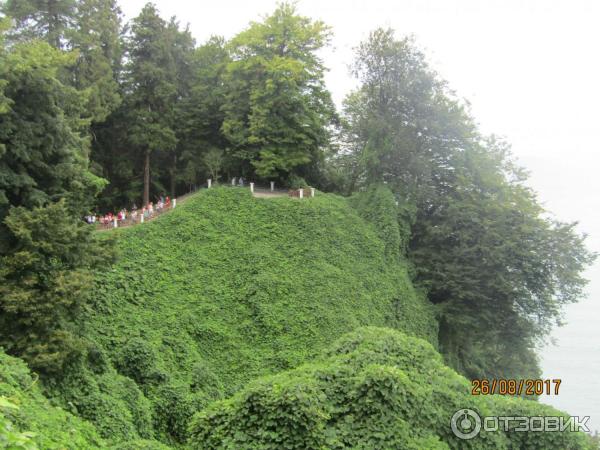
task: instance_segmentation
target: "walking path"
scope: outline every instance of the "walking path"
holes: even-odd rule
[[[96,223],[97,231],[107,231],[119,228],[125,228],[142,223],[148,222],[165,213],[182,204],[190,197],[198,192],[198,190],[176,198],[172,204],[173,206],[159,210],[155,210],[151,216],[145,217],[143,222],[141,220],[140,215],[135,219],[131,219],[129,212],[127,219],[117,222],[117,226],[115,227],[112,221],[109,225],[103,225],[99,223]],[[255,198],[267,198],[292,197],[299,197],[299,190],[271,190],[270,188],[248,187],[254,191],[252,193]],[[303,197],[309,197],[311,192],[304,188],[304,193]],[[222,185],[227,187],[227,184]]]
[[[289,196],[289,195],[288,191],[272,191],[265,189],[260,189],[256,188],[253,193],[253,196],[257,198],[270,198],[285,197]]]

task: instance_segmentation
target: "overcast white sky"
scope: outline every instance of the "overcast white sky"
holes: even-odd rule
[[[499,1],[459,0],[304,0],[297,3],[301,13],[324,21],[334,28],[333,46],[323,54],[330,71],[327,76],[327,83],[337,105],[354,85],[346,67],[352,60],[352,49],[377,26],[394,28],[398,35],[413,34],[428,56],[432,65],[459,95],[471,102],[473,114],[484,132],[504,136],[513,146],[513,151],[521,163],[532,172],[530,185],[538,191],[541,200],[560,220],[580,220],[580,230],[590,234],[589,245],[596,251],[600,251],[600,160],[598,153],[600,137],[599,115],[600,99],[600,3],[592,0],[503,0]],[[563,379],[560,397],[547,400],[574,414],[591,414],[593,427],[600,429],[600,270],[598,264],[590,272],[589,298],[567,310],[568,325],[555,334],[560,346],[546,350],[543,363],[546,377]],[[176,15],[183,25],[188,22],[199,44],[215,33],[229,38],[274,9],[276,2],[271,0],[200,2],[185,0],[155,0],[164,18]],[[146,2],[142,0],[119,0],[127,19],[134,17]]]

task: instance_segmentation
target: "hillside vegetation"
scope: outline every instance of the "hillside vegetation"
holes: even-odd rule
[[[438,349],[448,366],[470,379],[527,379],[542,376],[536,351],[562,319],[564,308],[584,295],[584,271],[595,260],[576,224],[561,221],[543,207],[504,141],[481,131],[467,104],[435,70],[412,37],[397,37],[393,29],[375,28],[355,48],[350,70],[357,82],[337,109],[325,81],[329,61],[323,58],[334,31],[322,21],[301,15],[294,3],[283,2],[228,40],[218,36],[197,44],[189,27],[181,27],[177,17],[165,21],[154,3],[148,3],[126,24],[117,0],[0,0],[0,353],[11,356],[0,371],[0,383],[11,391],[0,395],[0,447],[148,449],[187,446],[193,415],[206,410],[195,422],[193,445],[235,448],[277,447],[279,440],[289,447],[398,447],[459,446],[439,427],[464,383],[440,364]],[[412,338],[393,348],[408,354],[428,342],[432,373],[414,374],[425,388],[434,379],[445,394],[396,397],[377,414],[355,412],[360,379],[379,376],[349,360],[337,379],[337,362],[318,355],[335,340],[364,326],[390,329]],[[90,223],[112,221],[132,206],[148,215],[154,199],[179,196],[205,185],[242,181],[292,188],[311,186],[319,190],[317,198],[256,199],[246,189],[222,187],[203,191],[147,224],[99,233]],[[254,379],[273,376],[295,392],[309,387],[319,405],[306,407],[311,423],[296,439],[285,421],[280,427],[262,404],[245,401],[255,392]],[[295,417],[294,395],[258,391],[277,413]],[[386,384],[412,391],[394,361],[393,350],[389,361],[380,361]],[[428,417],[410,435],[403,432],[407,408]],[[327,381],[294,371],[310,361],[323,369]],[[382,404],[377,381],[365,387],[369,406]],[[492,436],[490,442],[515,448],[514,437]],[[575,448],[570,441],[549,444],[551,435],[544,436],[544,447]],[[445,371],[455,385],[446,386],[437,374]],[[13,373],[33,374],[17,384]],[[406,441],[388,441],[389,432]]]
[[[51,406],[49,402],[42,394],[37,383],[37,377],[32,377],[25,363],[21,359],[10,357],[0,350],[0,448],[32,448],[36,445],[42,449],[63,449],[104,448],[103,441],[91,424],[87,423],[58,407]]]
[[[384,243],[376,224],[363,220],[347,199],[323,193],[312,199],[253,199],[248,189],[216,188],[195,195],[170,213],[144,225],[118,231],[119,262],[98,274],[91,307],[86,316],[86,336],[90,345],[87,365],[56,387],[56,391],[75,406],[80,414],[96,423],[103,436],[126,438],[157,436],[167,441],[184,441],[189,417],[210,401],[233,393],[253,378],[298,366],[311,358],[344,333],[365,325],[390,326],[436,343],[437,326],[430,304],[412,288],[404,261],[388,247],[399,246],[400,232],[392,229]],[[380,197],[382,203],[394,202],[390,192],[369,193]],[[397,224],[392,203],[387,224]]]
[[[347,199],[323,193],[312,199],[256,199],[246,189],[218,188],[202,191],[174,210],[144,225],[101,233],[105,239],[116,234],[119,252],[118,262],[97,274],[84,325],[87,354],[61,380],[46,384],[47,392],[71,412],[49,405],[21,360],[1,354],[0,398],[12,405],[0,404],[1,438],[22,439],[21,448],[42,448],[148,450],[175,448],[214,449],[337,449],[348,448],[371,449],[592,449],[582,433],[482,433],[473,440],[463,441],[453,435],[448,421],[455,411],[468,406],[482,415],[558,416],[564,413],[528,400],[470,395],[470,382],[445,365],[437,349],[437,326],[432,307],[412,286],[401,251],[409,235],[398,226],[399,213],[390,190],[378,186]]]
[[[517,422],[512,422],[510,431],[481,432],[470,440],[460,439],[453,434],[449,422],[454,413],[466,407],[476,411],[481,416],[533,416],[558,417],[564,414],[548,406],[527,400],[498,396],[471,396],[469,381],[444,365],[440,355],[426,341],[389,329],[369,327],[349,333],[337,341],[315,362],[285,373],[257,380],[230,399],[215,403],[195,417],[192,429],[192,448],[200,450],[217,449],[387,449],[422,450],[475,449],[479,450],[516,449],[593,449],[583,433],[563,432],[513,432]]]

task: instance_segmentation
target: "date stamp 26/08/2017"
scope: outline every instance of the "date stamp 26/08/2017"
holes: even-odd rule
[[[471,391],[472,395],[490,395],[494,394],[507,395],[558,395],[561,383],[561,379],[473,379],[471,382],[472,387]]]

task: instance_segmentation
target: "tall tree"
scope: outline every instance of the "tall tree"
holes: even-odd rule
[[[211,37],[206,43],[198,47],[194,52],[192,60],[192,67],[193,71],[190,92],[188,96],[183,98],[180,107],[180,117],[178,129],[180,160],[183,169],[182,180],[189,186],[196,185],[200,174],[205,173],[204,155],[211,151],[223,150],[226,145],[226,140],[221,131],[224,115],[222,109],[225,97],[225,87],[223,81],[223,75],[230,60],[224,39],[220,37]]]
[[[345,103],[346,117],[350,125],[349,132],[358,164],[353,165],[355,172],[349,175],[361,183],[385,182],[395,186],[396,191],[402,191],[405,197],[425,207],[433,202],[433,197],[442,193],[445,185],[452,182],[454,176],[450,160],[456,152],[467,147],[478,138],[475,128],[463,105],[451,95],[447,87],[427,65],[424,54],[419,51],[410,38],[396,40],[391,29],[377,29],[357,48],[353,72],[361,83],[360,89],[348,97]]]
[[[175,197],[178,178],[178,166],[179,160],[184,150],[184,146],[182,140],[185,139],[184,110],[184,105],[185,100],[190,98],[193,87],[195,66],[194,63],[194,54],[195,42],[188,27],[180,31],[179,25],[175,18],[171,18],[167,28],[167,32],[171,46],[170,50],[174,59],[175,81],[177,94],[174,106],[175,122],[173,127],[177,138],[177,146],[166,155],[168,159],[166,166],[169,167],[168,174],[168,182],[170,194]]]
[[[95,265],[100,247],[80,218],[92,204],[94,195],[104,186],[104,180],[94,176],[88,169],[87,121],[82,117],[85,96],[72,87],[62,83],[57,75],[74,64],[77,55],[60,51],[41,41],[34,41],[1,48],[0,89],[4,90],[0,102],[0,345],[12,353],[24,357],[37,370],[50,372],[61,369],[82,347],[77,335],[76,318],[80,307],[85,300],[85,290],[89,284],[89,270]]]
[[[223,108],[225,115],[222,129],[231,147],[230,155],[238,159],[247,171],[256,171],[257,176],[286,178],[299,168],[321,158],[322,147],[329,141],[328,127],[332,122],[335,114],[329,93],[325,88],[323,76],[325,67],[316,53],[328,43],[330,32],[326,24],[298,15],[294,6],[284,2],[261,23],[252,23],[248,29],[234,38],[231,43],[232,62],[228,65],[225,79],[227,94]]]
[[[418,280],[428,287],[430,300],[438,306],[441,320],[440,345],[453,365],[471,377],[530,377],[539,375],[534,351],[536,346],[560,320],[563,306],[578,301],[586,282],[580,274],[595,257],[586,250],[583,237],[576,232],[575,225],[549,219],[533,193],[524,183],[526,178],[512,167],[503,145],[491,140],[481,149],[468,148],[462,155],[462,162],[456,165],[458,176],[453,188],[429,212],[421,212],[414,227],[410,255],[415,265]]]
[[[70,207],[78,213],[90,207],[93,197],[104,185],[104,180],[91,174],[88,168],[89,141],[86,134],[88,122],[82,118],[86,97],[72,87],[64,84],[56,77],[59,72],[74,64],[76,55],[54,50],[47,44],[37,41],[16,45],[5,56],[5,67],[3,73],[4,94],[9,102],[0,122],[0,142],[4,149],[0,157],[0,223],[5,218],[11,206],[38,207],[61,198],[68,198]]]
[[[154,4],[148,3],[132,23],[132,34],[127,41],[129,61],[127,68],[127,103],[128,119],[130,124],[129,139],[143,158],[143,204],[149,203],[150,193],[151,159],[152,155],[160,152],[167,153],[175,149],[177,142],[174,126],[174,107],[177,97],[176,63],[173,52],[173,42],[169,35],[166,22],[160,17]]]
[[[51,45],[56,48],[62,48],[65,43],[65,32],[72,24],[76,8],[76,0],[7,0],[1,4],[2,12],[16,20],[16,29],[12,36],[14,39],[25,40],[33,38],[41,38],[46,40]]]
[[[354,72],[361,82],[360,88],[346,99],[346,152],[339,159],[348,170],[351,189],[383,181],[393,189],[404,211],[412,212],[407,219],[413,226],[409,255],[414,264],[417,282],[427,288],[429,299],[438,306],[440,318],[440,345],[449,362],[470,377],[493,376],[511,377],[537,375],[538,368],[533,351],[535,346],[560,319],[561,307],[580,298],[585,281],[580,274],[593,259],[573,225],[551,221],[525,184],[526,176],[509,158],[507,148],[496,140],[482,138],[465,108],[428,66],[424,56],[410,39],[396,40],[391,30],[378,29],[358,48]]]
[[[121,12],[117,5],[116,0],[80,0],[77,5],[77,9],[73,26],[67,33],[70,48],[76,50],[78,54],[77,64],[72,68],[73,85],[79,90],[88,90],[88,102],[86,110],[95,123],[102,122],[113,111],[117,108],[121,101],[118,82],[121,67],[122,53],[121,35],[123,30],[121,22]]]

